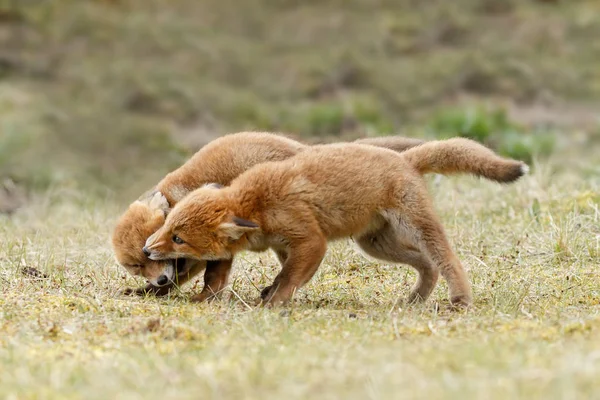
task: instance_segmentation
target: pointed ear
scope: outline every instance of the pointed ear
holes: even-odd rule
[[[132,204],[140,204],[153,210],[161,210],[166,214],[170,211],[170,207],[167,199],[161,192],[157,191],[153,191],[145,194]]]
[[[244,233],[255,231],[260,229],[259,225],[253,222],[234,216],[231,222],[227,222],[223,223],[219,226],[220,231],[224,233],[228,237],[233,240],[238,240]]]
[[[160,192],[156,192],[149,200],[148,202],[148,206],[152,209],[161,210],[166,214],[168,213],[170,209],[169,204],[165,196]]]

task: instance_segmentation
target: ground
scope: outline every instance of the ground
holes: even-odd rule
[[[237,259],[232,280],[222,300],[209,304],[192,304],[186,299],[201,287],[191,283],[169,299],[120,297],[118,290],[138,283],[115,264],[107,237],[123,204],[64,190],[52,190],[12,216],[0,217],[0,375],[0,398],[204,398],[448,398],[595,398],[600,388],[600,188],[598,158],[582,154],[578,159],[565,159],[563,154],[534,165],[531,175],[513,185],[501,185],[468,177],[429,179],[431,192],[455,250],[467,269],[474,288],[474,305],[469,311],[449,311],[445,282],[441,283],[428,302],[418,307],[401,304],[416,276],[409,268],[368,260],[356,252],[350,242],[334,243],[316,277],[298,294],[291,308],[266,310],[248,306],[278,271],[274,255],[245,253]],[[35,268],[48,276],[33,276],[25,267]]]
[[[417,398],[595,398],[600,392],[600,177],[598,105],[600,101],[600,3],[596,0],[561,1],[477,0],[326,0],[297,2],[286,0],[177,0],[19,0],[0,5],[0,398],[162,399],[167,398]],[[129,203],[211,138],[243,129],[286,130],[309,142],[395,133],[431,138],[462,134],[532,162],[532,174],[515,185],[504,186],[467,177],[430,179],[431,192],[455,250],[467,269],[474,288],[474,306],[466,311],[450,312],[444,281],[425,305],[407,307],[402,304],[416,276],[409,268],[364,259],[349,242],[334,243],[315,278],[299,292],[291,308],[270,311],[249,306],[279,270],[272,254],[244,254],[237,259],[232,280],[221,301],[198,305],[187,301],[201,286],[193,282],[168,299],[120,297],[120,289],[143,284],[126,275],[114,260],[108,239],[117,217]]]

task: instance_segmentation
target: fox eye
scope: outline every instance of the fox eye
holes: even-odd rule
[[[179,236],[175,235],[172,236],[172,241],[177,244],[181,244],[180,245],[184,243],[184,242]]]

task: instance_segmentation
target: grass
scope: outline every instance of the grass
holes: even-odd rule
[[[409,268],[364,259],[346,242],[334,243],[316,277],[299,293],[290,309],[266,310],[246,306],[279,270],[272,255],[246,253],[237,259],[231,282],[223,300],[210,304],[191,304],[186,300],[196,284],[192,284],[168,299],[119,297],[117,291],[137,283],[115,264],[107,238],[116,215],[123,210],[121,204],[62,189],[53,190],[13,216],[0,220],[0,392],[2,398],[116,398],[120,399],[187,398],[397,398],[521,398],[568,399],[597,397],[600,389],[600,189],[598,157],[581,153],[576,161],[563,154],[535,166],[532,174],[513,186],[503,186],[466,177],[431,179],[431,192],[457,254],[467,268],[474,287],[475,305],[466,312],[449,312],[445,282],[441,283],[426,305],[404,307],[398,302],[406,295],[416,276]],[[48,279],[34,279],[19,272],[25,266],[36,268],[48,275]]]
[[[583,135],[598,133],[597,108],[600,98],[598,1],[434,0],[423,6],[409,0],[276,2],[264,0],[233,1],[95,0],[22,1],[0,5],[0,178],[11,177],[19,184],[40,190],[25,207],[12,216],[0,216],[0,398],[291,398],[561,398],[597,398],[600,390],[600,169],[594,139],[582,150],[574,148]],[[397,132],[401,128],[420,136],[472,136],[504,153],[534,162],[533,174],[514,186],[501,186],[464,177],[431,181],[431,191],[456,252],[467,268],[474,287],[475,305],[466,312],[450,312],[444,281],[425,305],[404,308],[401,304],[416,276],[410,269],[364,259],[346,242],[334,243],[318,273],[288,309],[271,311],[248,307],[279,270],[273,255],[245,254],[239,258],[224,300],[209,304],[190,304],[186,299],[200,288],[196,281],[169,298],[124,298],[118,290],[138,284],[115,264],[108,239],[112,225],[125,204],[178,165],[195,148],[221,133],[246,129],[288,130],[308,140]],[[45,272],[46,279],[23,275],[25,266]]]

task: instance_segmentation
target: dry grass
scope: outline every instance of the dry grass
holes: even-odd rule
[[[135,193],[183,160],[181,144],[193,146],[217,133],[245,129],[288,129],[306,138],[334,134],[384,133],[411,124],[421,127],[438,109],[470,99],[515,104],[532,127],[540,120],[528,107],[539,107],[570,127],[584,123],[586,131],[598,130],[594,106],[600,99],[599,61],[597,0],[562,2],[473,0],[433,1],[421,6],[410,0],[297,2],[120,0],[114,1],[14,1],[0,12],[0,174],[20,179],[34,188],[60,183],[62,190],[52,190],[11,217],[0,216],[0,398],[9,398],[305,398],[597,398],[600,387],[600,210],[598,154],[546,161],[521,183],[505,187],[468,178],[443,179],[431,189],[454,246],[470,273],[476,302],[466,313],[450,313],[443,282],[426,305],[406,308],[398,306],[416,277],[410,269],[365,260],[345,243],[333,245],[322,268],[285,314],[246,307],[279,268],[270,254],[240,256],[224,301],[200,305],[187,303],[192,284],[169,299],[133,299],[117,296],[119,289],[136,283],[115,265],[108,241],[109,232],[123,205],[64,188],[120,184]],[[32,277],[21,272],[24,267],[37,268],[49,277]],[[580,117],[580,103],[590,103],[592,111]]]
[[[345,243],[334,244],[316,277],[298,295],[293,306],[284,312],[255,309],[246,306],[277,271],[274,256],[246,254],[238,259],[226,300],[199,305],[187,303],[190,287],[169,299],[130,299],[117,296],[117,290],[135,283],[115,265],[107,239],[113,222],[121,207],[83,197],[76,193],[54,191],[11,218],[3,217],[0,223],[0,376],[0,397],[7,398],[276,398],[499,398],[595,398],[600,390],[600,186],[597,157],[567,170],[559,168],[563,161],[550,161],[537,167],[533,174],[514,186],[502,186],[469,178],[444,179],[430,186],[451,240],[469,272],[474,286],[475,304],[471,310],[461,313],[446,311],[447,298],[445,284],[440,285],[426,305],[403,308],[397,302],[405,296],[416,275],[406,268],[365,260]],[[34,267],[49,275],[45,280],[22,275],[20,267]]]

